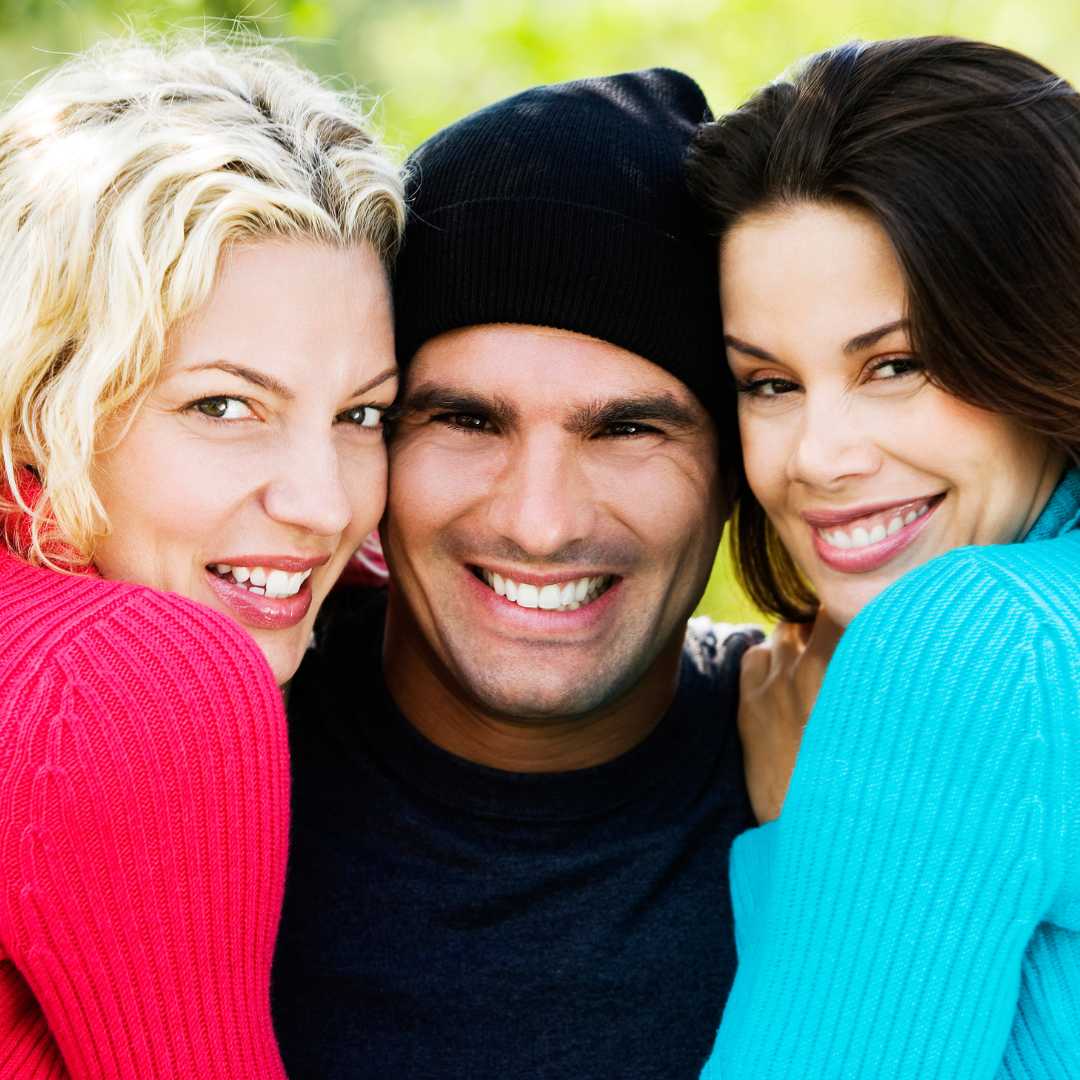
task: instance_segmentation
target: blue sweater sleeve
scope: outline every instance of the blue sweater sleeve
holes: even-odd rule
[[[738,839],[732,854],[732,884],[740,952],[738,973],[703,1080],[723,1078],[983,1078],[997,1074],[1016,1009],[1023,955],[1036,927],[1059,896],[1066,860],[1070,777],[1064,760],[1078,683],[1075,639],[1043,595],[982,552],[963,548],[926,565],[889,588],[853,622],[840,643],[806,732],[781,819]]]

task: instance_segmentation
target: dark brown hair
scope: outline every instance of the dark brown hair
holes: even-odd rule
[[[707,218],[710,232],[721,239],[742,214],[803,201],[850,205],[869,211],[889,236],[906,278],[912,344],[936,385],[974,405],[1010,418],[1080,460],[1080,98],[1069,84],[1038,63],[1010,50],[960,39],[929,37],[844,45],[810,57],[790,76],[761,89],[742,107],[699,130],[688,164],[689,183]],[[739,581],[762,610],[799,622],[811,618],[818,603],[742,477],[735,511],[734,553]]]

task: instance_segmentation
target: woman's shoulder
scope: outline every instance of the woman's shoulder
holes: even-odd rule
[[[1018,682],[1045,689],[1080,682],[1080,531],[1071,531],[1055,538],[1015,544],[957,548],[930,561],[900,578],[864,608],[845,631],[832,665],[852,671],[860,669],[871,681],[880,676],[880,668],[890,665],[924,681],[961,679],[970,684],[980,675],[988,689],[994,685],[1012,696]]]
[[[59,669],[72,676],[89,667],[99,672],[113,665],[131,679],[140,679],[149,698],[162,683],[155,675],[180,668],[199,672],[201,679],[227,682],[237,678],[274,684],[266,660],[252,637],[230,618],[185,597],[130,582],[110,580],[87,574],[69,574],[27,564],[5,552],[0,570],[5,585],[0,603],[0,680],[24,686]]]
[[[1076,632],[1080,610],[1080,529],[1063,535],[1033,542],[958,548],[935,558],[908,573],[889,586],[854,619],[848,632],[864,633],[866,627],[892,624],[894,634],[903,629],[915,632],[928,627],[964,636],[982,633],[995,616],[1006,612],[1042,625]]]

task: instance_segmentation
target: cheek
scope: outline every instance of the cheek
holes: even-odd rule
[[[689,452],[613,455],[591,463],[588,469],[588,487],[606,513],[626,527],[657,557],[676,552],[683,558],[687,552],[707,551],[709,564],[721,529],[723,515],[715,448],[703,446]]]
[[[895,415],[882,417],[878,427],[882,449],[891,458],[941,483],[954,487],[959,495],[992,500],[995,492],[1013,492],[1023,473],[1029,473],[1033,457],[1034,442],[1008,420],[970,405],[932,386],[925,386],[907,409],[894,410]]]
[[[342,465],[342,474],[351,511],[350,522],[342,539],[342,545],[353,549],[377,527],[385,509],[387,497],[387,458],[384,446],[378,446],[366,453],[352,454],[345,458]]]
[[[410,544],[414,544],[483,502],[485,497],[495,490],[503,456],[496,447],[483,445],[484,436],[461,435],[461,440],[476,439],[477,446],[447,446],[438,438],[404,438],[390,448],[390,476],[388,492],[388,509],[394,531]]]
[[[97,566],[105,576],[130,578],[161,586],[178,559],[189,563],[193,552],[216,533],[218,519],[232,503],[228,494],[245,481],[243,470],[231,470],[219,455],[209,455],[195,442],[160,437],[160,426],[151,421],[136,424],[118,446],[95,460],[94,484],[108,517],[111,532],[98,545]]]
[[[787,467],[791,451],[786,425],[766,422],[762,417],[752,415],[746,407],[740,407],[739,418],[740,437],[744,464],[747,480],[752,492],[763,507],[771,513],[781,509],[788,487]]]

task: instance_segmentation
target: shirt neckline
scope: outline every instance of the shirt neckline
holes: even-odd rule
[[[336,629],[338,648],[327,649],[322,677],[349,671],[349,684],[356,686],[357,648],[364,650],[363,669],[378,676],[366,681],[371,708],[343,709],[341,693],[335,693],[334,722],[345,726],[340,735],[348,746],[359,736],[379,760],[403,782],[442,804],[486,818],[553,823],[577,821],[609,813],[638,799],[673,775],[708,766],[709,760],[702,736],[707,720],[700,717],[701,701],[695,713],[691,700],[694,695],[684,692],[690,665],[684,653],[675,699],[654,728],[639,744],[609,762],[578,770],[550,773],[523,773],[500,770],[464,759],[436,745],[413,726],[396,705],[381,675],[384,603],[359,628],[352,620]],[[345,665],[339,650],[352,642],[352,663]],[[725,700],[719,695],[714,699],[718,724]]]

